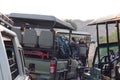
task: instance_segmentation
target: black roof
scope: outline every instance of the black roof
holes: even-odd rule
[[[32,26],[29,27],[37,27],[40,28],[38,27],[43,28],[53,28],[68,29],[74,29],[71,24],[70,24],[59,19],[53,16],[43,15],[29,14],[16,13],[12,13],[8,16],[14,21],[15,25],[19,26],[17,25],[23,26],[27,25],[27,24]]]

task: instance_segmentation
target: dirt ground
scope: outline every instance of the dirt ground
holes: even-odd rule
[[[92,64],[92,63],[95,51],[97,44],[92,44],[94,43],[90,44],[89,53],[88,59],[89,65],[90,67]]]

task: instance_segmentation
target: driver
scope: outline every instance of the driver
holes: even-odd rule
[[[76,39],[73,37],[72,36],[70,46],[72,54],[72,58],[73,57],[77,56],[79,49],[78,51],[78,46],[76,42]]]

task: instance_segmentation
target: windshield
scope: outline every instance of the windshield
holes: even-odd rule
[[[101,62],[104,62],[104,60],[102,60],[103,57],[108,56],[108,51],[107,51],[107,44],[101,44],[99,45],[99,53],[98,53],[98,49],[95,54],[97,54],[95,56],[94,66],[95,64],[98,64],[101,61]],[[111,51],[114,52],[114,54],[117,54],[118,53],[118,46],[117,46],[117,43],[110,43],[108,44],[109,45],[109,53],[111,57],[112,54],[110,54]],[[98,59],[100,58],[100,61]],[[100,55],[98,56],[98,54]],[[101,56],[99,57],[99,56]]]

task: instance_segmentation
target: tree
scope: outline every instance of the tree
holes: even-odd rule
[[[74,23],[76,22],[74,22],[70,19],[66,19],[65,21],[71,24],[73,28],[74,27],[76,31],[77,29],[77,25]]]

